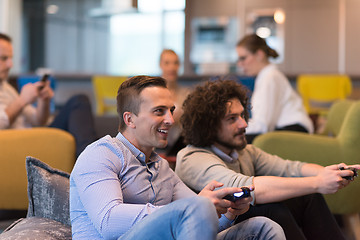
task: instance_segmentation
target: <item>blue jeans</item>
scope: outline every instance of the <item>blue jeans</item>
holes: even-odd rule
[[[217,240],[250,240],[254,239],[259,240],[286,240],[285,234],[284,234],[283,230],[280,225],[273,221],[265,217],[253,217],[237,224],[236,224],[229,228],[224,230],[217,235]]]
[[[118,239],[122,240],[143,239],[141,240],[149,239],[153,240],[158,239],[164,239],[168,240],[173,239],[181,239],[185,240],[198,239],[215,239],[218,227],[218,219],[214,205],[208,199],[201,197],[194,197],[190,198],[187,198],[175,201],[159,209],[153,213],[147,216],[141,221],[133,226],[130,230]]]
[[[269,219],[262,217],[255,218],[247,220],[221,232],[217,238],[218,223],[218,219],[215,208],[212,202],[205,198],[201,197],[195,197],[178,200],[161,208],[155,212],[147,216],[140,222],[135,225],[126,233],[117,240],[148,239],[164,239],[168,240],[173,239],[183,239],[189,240],[196,239],[200,240],[231,239],[245,240],[256,239],[285,239],[284,233],[279,225]]]

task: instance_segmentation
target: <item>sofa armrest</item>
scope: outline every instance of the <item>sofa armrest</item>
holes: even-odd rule
[[[342,160],[341,146],[338,141],[334,138],[318,135],[312,135],[305,133],[285,131],[280,131],[276,132],[272,132],[261,135],[255,138],[253,144],[266,152],[277,155],[283,158],[293,160],[297,160],[311,163],[315,163],[324,166],[338,163]]]
[[[0,209],[26,210],[28,206],[27,193],[27,178],[25,166],[25,162],[26,156],[32,156],[40,159],[46,163],[56,168],[70,173],[75,162],[75,141],[73,136],[69,133],[59,129],[43,127],[44,128],[18,129],[0,130],[0,167],[1,171],[0,178],[0,196],[7,196],[0,198]]]

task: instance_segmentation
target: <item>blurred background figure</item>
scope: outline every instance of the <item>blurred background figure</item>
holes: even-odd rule
[[[287,130],[313,133],[313,125],[311,120],[305,110],[301,98],[293,88],[288,80],[283,73],[279,71],[275,65],[270,63],[269,58],[277,58],[279,55],[275,50],[269,47],[264,39],[254,34],[246,36],[238,42],[236,49],[238,56],[238,66],[242,68],[243,72],[248,76],[256,76],[254,90],[251,99],[251,115],[246,132],[246,136],[248,143],[252,143],[253,139],[260,134],[276,130]]]
[[[94,121],[89,100],[87,96],[82,94],[72,96],[56,114],[51,122],[49,122],[50,116],[50,102],[54,95],[54,93],[50,86],[50,80],[28,83],[21,88],[20,92],[8,83],[9,72],[13,66],[13,54],[12,39],[6,34],[0,33],[0,129],[18,129],[44,126],[58,128],[69,132],[74,136],[76,143],[76,157],[85,149],[85,147],[97,139],[94,125]],[[35,108],[32,104],[37,101],[37,105]]]
[[[182,104],[189,92],[189,89],[178,85],[178,80],[180,64],[180,60],[176,52],[170,49],[165,49],[161,52],[159,65],[161,70],[161,75],[167,82],[168,88],[172,94],[174,99],[176,109],[175,109],[173,117],[175,122],[169,132],[168,140],[168,144],[165,150],[165,156],[176,156],[177,152],[185,146],[181,132],[180,118],[183,112],[182,109]]]
[[[167,82],[168,88],[172,90],[176,90],[178,86],[177,79],[178,81],[178,74],[180,66],[180,61],[178,55],[173,50],[169,49],[165,49],[161,52],[160,59],[160,63],[159,63],[161,71],[161,77],[163,77]]]

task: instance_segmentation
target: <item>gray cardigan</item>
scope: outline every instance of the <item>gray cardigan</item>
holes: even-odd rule
[[[229,161],[221,158],[213,152],[211,148],[200,148],[189,145],[177,153],[175,173],[181,178],[183,182],[195,191],[200,191],[208,183],[212,180],[215,180],[224,184],[224,187],[239,187],[252,185],[254,176],[269,176],[292,177],[301,177],[301,168],[305,163],[297,161],[285,160],[277,156],[269,154],[252,145],[247,145],[246,148],[237,152],[239,156],[237,160]],[[255,202],[255,197],[252,191],[253,202]]]

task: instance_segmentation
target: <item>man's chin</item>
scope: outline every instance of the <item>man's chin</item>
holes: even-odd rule
[[[244,142],[235,146],[236,151],[237,150],[241,150],[245,148],[247,144],[247,143],[246,139]]]
[[[165,148],[167,146],[168,142],[167,140],[161,140],[163,141],[159,141],[156,147],[157,148]]]

